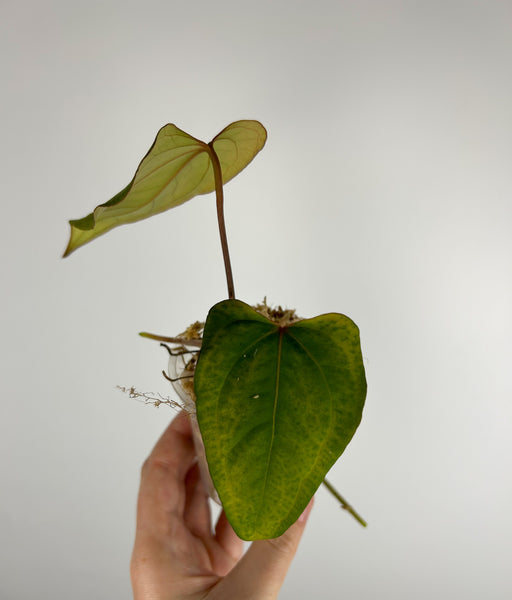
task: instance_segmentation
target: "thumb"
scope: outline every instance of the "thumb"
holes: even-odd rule
[[[298,520],[280,537],[273,539],[255,541],[240,561],[229,574],[223,583],[229,583],[230,590],[237,591],[237,598],[250,599],[273,599],[277,597],[296,552],[313,504],[313,497],[310,502]]]

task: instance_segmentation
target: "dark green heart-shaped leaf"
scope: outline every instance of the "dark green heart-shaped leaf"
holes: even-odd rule
[[[279,324],[267,319],[245,304],[236,300],[226,300],[211,308],[205,326],[202,347],[195,375],[195,389],[197,400],[197,415],[211,475],[229,520],[239,536],[247,540],[271,538],[281,535],[299,516],[331,467],[346,447],[360,422],[366,393],[366,382],[357,326],[346,316],[334,313],[287,324]]]
[[[216,189],[211,158],[212,150],[218,156],[224,184],[231,179],[247,166],[264,145],[266,140],[266,131],[258,121],[243,120],[232,123],[216,136],[209,145],[189,135],[172,124],[165,125],[158,133],[152,146],[140,164],[131,183],[109,201],[97,207],[94,212],[81,219],[70,221],[71,230],[69,242],[64,257],[79,247],[116,226],[141,220],[179,205],[197,195],[209,193]]]

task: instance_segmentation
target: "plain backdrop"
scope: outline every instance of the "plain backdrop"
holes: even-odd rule
[[[0,597],[6,600],[107,599],[131,597],[128,575],[140,466],[173,414],[169,408],[147,406],[117,391],[117,384],[165,394],[172,393],[160,374],[167,357],[157,344],[136,336],[141,329],[175,335],[227,296],[212,195],[202,196],[157,217],[115,230],[61,260],[68,236],[67,220],[81,217],[125,187],[160,127],[169,121],[206,142],[234,119],[259,119],[269,131],[268,143],[251,165],[226,187],[226,217],[238,298],[254,304],[263,299],[297,309],[305,318],[333,310],[349,315],[360,327],[369,388],[362,426],[328,477],[370,522],[365,531],[321,488],[299,551],[280,596],[284,599],[503,600],[512,597],[512,435],[512,160],[512,2],[505,0],[226,1],[2,0],[0,21],[1,127],[1,392]]]

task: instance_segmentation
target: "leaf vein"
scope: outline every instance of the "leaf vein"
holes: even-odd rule
[[[330,411],[329,427],[327,433],[321,446],[322,449],[325,448],[327,441],[332,433],[333,427],[333,410],[334,404],[332,396],[332,392],[327,379],[322,368],[315,358],[300,340],[299,340],[287,329],[286,333],[299,345],[317,368],[323,379],[328,392]],[[302,479],[292,504],[292,508],[285,518],[288,518],[294,507],[296,500],[299,495],[305,480],[307,479],[316,468],[322,452],[318,452],[317,458],[308,472]]]

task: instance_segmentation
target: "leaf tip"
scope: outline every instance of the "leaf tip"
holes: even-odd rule
[[[63,253],[61,258],[65,258],[69,256],[76,248],[72,243],[72,235],[71,233],[69,241],[65,250]]]

